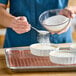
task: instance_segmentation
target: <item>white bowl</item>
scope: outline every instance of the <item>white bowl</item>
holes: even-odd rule
[[[66,64],[64,65],[69,64],[76,64],[76,52],[75,52],[71,50],[60,50],[56,51],[53,51],[49,53],[50,61],[57,64]]]
[[[33,44],[30,46],[30,50],[33,55],[40,56],[49,56],[50,51],[58,50],[59,48],[56,46],[49,43],[35,43],[37,44]]]
[[[76,43],[72,43],[70,46],[70,49],[74,51],[76,51]]]

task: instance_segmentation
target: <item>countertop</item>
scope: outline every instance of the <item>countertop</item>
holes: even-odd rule
[[[76,76],[76,72],[75,71],[63,72],[30,72],[28,73],[29,72],[21,73],[17,73],[13,72],[9,69],[7,68],[5,59],[4,50],[6,49],[0,49],[0,76]],[[58,45],[64,47],[65,46],[69,46],[71,44],[60,44]]]

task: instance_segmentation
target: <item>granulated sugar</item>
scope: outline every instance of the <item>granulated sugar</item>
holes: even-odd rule
[[[49,25],[57,25],[65,22],[65,20],[66,22],[68,18],[62,15],[55,15],[57,16],[53,16],[48,18],[43,21],[44,24]]]
[[[53,16],[48,18],[43,21],[43,23],[42,23],[45,28],[50,32],[55,32],[56,34],[57,31],[61,31],[63,29],[68,25],[69,25],[70,20],[68,20],[70,19],[66,17],[61,15],[55,15],[57,16]]]
[[[45,35],[49,33],[48,31],[39,30],[39,32],[40,34]]]
[[[49,33],[43,32],[41,33],[43,34],[39,34],[37,38],[38,42],[41,43],[50,43],[49,37]]]

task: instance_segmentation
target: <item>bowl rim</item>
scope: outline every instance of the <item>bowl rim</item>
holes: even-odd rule
[[[40,50],[44,50],[42,49],[41,49],[33,47],[33,46],[37,45],[36,46],[39,44],[41,44],[45,46],[45,43],[37,43],[30,45],[30,50],[33,49]],[[54,47],[51,49],[59,49],[59,47],[50,43],[46,43],[46,44],[52,46],[50,47]],[[44,49],[47,50],[49,49]]]
[[[68,58],[73,57],[75,57],[76,58],[75,54],[74,56],[71,54],[74,54],[69,51],[70,52],[66,52],[66,50],[57,50],[55,51],[51,51],[49,54],[49,56],[60,58],[65,58],[70,57]],[[69,56],[64,56],[65,57],[61,56],[58,56],[60,54],[65,54]],[[68,55],[70,54],[71,56]],[[57,53],[58,55],[56,55]],[[55,55],[54,56],[54,54],[55,54]]]
[[[41,13],[39,17],[39,21],[42,26],[43,24],[40,20],[41,16],[46,13],[49,12],[59,11],[63,9],[53,9],[51,10],[47,10]],[[61,23],[56,25],[50,25],[53,26],[59,26],[65,23],[70,20],[71,22],[71,19],[67,17],[68,19]],[[46,25],[48,26],[47,23]],[[63,14],[62,16],[64,16]],[[66,17],[66,16],[65,15],[65,17]]]

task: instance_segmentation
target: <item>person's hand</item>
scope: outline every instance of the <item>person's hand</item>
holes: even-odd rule
[[[75,9],[74,11],[73,7],[68,7],[64,9],[63,9],[58,13],[61,15],[63,15],[69,18],[74,18],[75,16]],[[62,30],[58,32],[57,33],[57,34],[61,34],[67,31],[71,25],[70,22],[67,27]]]
[[[27,18],[22,16],[23,17],[15,17],[15,18],[11,25],[10,26],[16,33],[20,34],[30,31],[30,24],[28,23]]]
[[[69,18],[74,18],[75,16],[75,8],[71,7],[66,7],[68,8],[63,9],[58,13],[62,15],[63,15]]]

